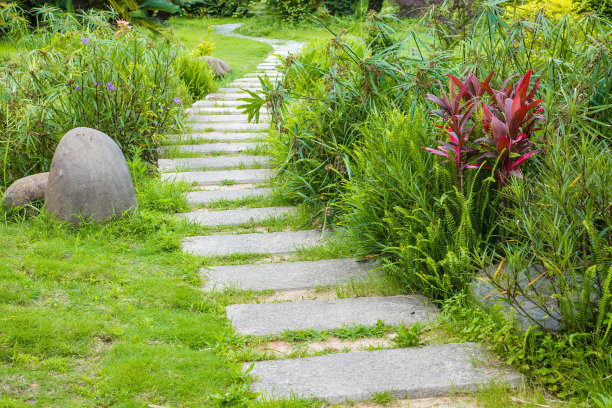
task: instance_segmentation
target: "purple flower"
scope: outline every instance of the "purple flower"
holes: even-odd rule
[[[83,37],[81,37],[81,41],[85,44],[87,44],[85,45],[89,44],[89,40],[87,38]]]
[[[172,100],[174,100],[174,103],[178,105],[179,103],[180,105],[181,99],[177,97],[176,97]]]
[[[171,58],[175,56],[176,54],[173,50],[170,54],[170,56]]]
[[[115,88],[113,84],[111,83],[113,82],[108,82],[107,86],[109,90],[113,91]]]
[[[94,83],[94,86],[97,86],[99,84],[96,80]]]
[[[75,90],[79,90],[80,88],[80,86],[78,85],[76,85]]]

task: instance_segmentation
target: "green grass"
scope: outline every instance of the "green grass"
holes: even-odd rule
[[[231,77],[240,77],[247,73],[255,70],[256,65],[260,63],[273,48],[269,45],[261,42],[218,34],[213,31],[208,38],[208,27],[214,25],[243,22],[243,19],[217,18],[204,19],[194,18],[174,17],[170,19],[170,26],[175,35],[177,40],[181,43],[188,49],[194,49],[201,42],[206,39],[212,40],[216,48],[212,55],[228,63],[233,71]]]
[[[105,406],[139,406],[143,404],[202,405],[207,394],[229,390],[231,384],[240,383],[235,367],[210,349],[224,336],[231,336],[231,331],[220,309],[200,291],[198,270],[202,263],[196,258],[183,254],[178,246],[184,225],[163,214],[143,209],[135,218],[122,220],[101,226],[87,225],[78,228],[56,225],[43,215],[26,220],[15,220],[2,213],[5,220],[0,223],[0,237],[3,243],[3,255],[0,262],[0,375],[3,379],[0,400],[4,406],[26,406],[63,407],[88,405],[95,399]],[[152,206],[141,193],[140,198],[144,208]]]
[[[14,53],[18,51],[18,49],[15,44],[9,41],[5,40],[0,40],[0,56],[9,56]]]

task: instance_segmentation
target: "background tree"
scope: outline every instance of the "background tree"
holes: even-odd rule
[[[380,12],[382,8],[383,2],[383,0],[368,0],[368,10],[373,10],[377,12]]]

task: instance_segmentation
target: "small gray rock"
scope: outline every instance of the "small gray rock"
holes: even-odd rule
[[[19,179],[9,186],[4,195],[3,202],[6,209],[14,209],[28,204],[35,201],[44,199],[49,176],[49,172],[36,174]]]
[[[138,205],[130,172],[125,159],[118,145],[109,137],[100,131],[88,128],[75,128],[64,135],[57,148],[52,161],[48,184],[45,196],[45,204],[48,211],[58,219],[76,224],[80,222],[79,214],[84,218],[100,223],[121,215],[126,212],[133,212]]]
[[[231,73],[232,71],[231,67],[224,61],[214,57],[210,56],[203,56],[199,58],[208,64],[208,65],[213,71],[217,76],[223,76]]]

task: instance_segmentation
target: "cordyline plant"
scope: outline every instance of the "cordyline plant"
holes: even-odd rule
[[[500,184],[505,185],[511,175],[522,177],[519,165],[537,152],[533,147],[531,139],[536,123],[543,119],[539,114],[542,110],[539,106],[543,99],[533,100],[539,84],[539,78],[530,91],[531,69],[518,82],[515,86],[509,85],[512,77],[506,79],[499,90],[494,90],[490,85],[493,72],[481,83],[472,73],[463,81],[449,74],[449,94],[445,93],[441,86],[442,98],[428,93],[426,99],[435,103],[442,109],[434,110],[430,113],[442,117],[444,124],[438,127],[448,131],[449,141],[440,141],[437,149],[425,148],[428,152],[448,158],[457,170],[460,188],[463,192],[463,173],[466,168],[495,168],[495,175]],[[482,117],[482,121],[485,137],[474,140],[469,139],[476,128],[478,117]],[[489,97],[490,103],[483,99],[486,93]],[[487,159],[493,159],[493,165],[486,163]],[[476,157],[475,163],[469,161]]]

